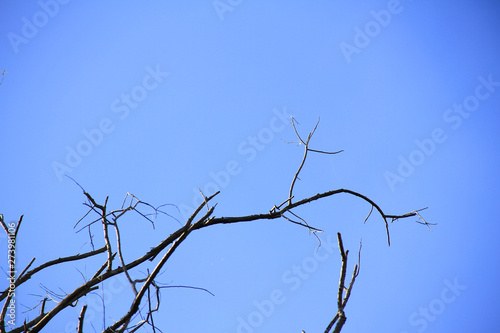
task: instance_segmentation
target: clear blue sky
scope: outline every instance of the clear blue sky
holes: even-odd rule
[[[265,212],[286,199],[290,183],[303,154],[302,147],[283,142],[295,140],[291,126],[283,119],[293,115],[300,123],[297,128],[305,137],[320,117],[321,121],[310,147],[323,150],[345,150],[336,156],[311,155],[295,188],[296,199],[342,187],[363,193],[378,203],[387,213],[400,214],[429,206],[422,216],[436,225],[429,231],[413,219],[400,220],[390,226],[392,244],[388,248],[382,219],[375,214],[363,225],[371,206],[356,198],[341,194],[296,210],[312,225],[322,229],[322,248],[307,230],[282,220],[219,226],[195,232],[178,250],[158,280],[166,284],[205,287],[215,295],[189,289],[165,289],[157,325],[165,332],[322,332],[335,313],[340,262],[335,237],[341,231],[346,249],[350,249],[349,276],[362,238],[361,270],[346,310],[348,319],[343,332],[492,332],[500,329],[496,306],[499,295],[499,173],[500,79],[499,4],[494,1],[365,1],[352,4],[336,1],[205,1],[90,3],[71,1],[44,0],[23,2],[5,1],[0,12],[0,69],[6,72],[0,88],[0,211],[8,223],[24,215],[17,246],[18,267],[23,269],[34,256],[36,265],[58,257],[91,250],[86,232],[75,234],[74,224],[86,211],[82,191],[63,174],[72,176],[101,204],[108,195],[110,209],[117,209],[128,191],[153,205],[174,204],[165,210],[183,222],[199,187],[207,194],[220,189],[215,216],[233,216]],[[52,290],[69,292],[103,263],[103,256],[84,265],[69,264],[46,272],[17,290],[19,311],[35,306],[43,292],[40,282]],[[173,218],[158,217],[154,231],[150,223],[132,214],[123,224],[126,259],[148,250],[180,226]],[[112,311],[131,299],[132,292],[118,281],[106,287],[106,324],[120,317]],[[47,332],[73,332],[82,303],[52,323]],[[97,295],[90,294],[86,332],[103,330]],[[96,246],[102,244],[100,227],[94,228]],[[6,251],[6,236],[0,235],[1,248]],[[39,312],[27,313],[32,320]],[[133,272],[138,278],[145,270]]]

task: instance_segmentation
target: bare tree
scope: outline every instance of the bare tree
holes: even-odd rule
[[[128,245],[122,242],[118,221],[130,212],[135,212],[154,225],[154,221],[142,210],[152,208],[157,213],[168,214],[159,207],[155,207],[128,193],[120,208],[112,210],[108,209],[108,197],[100,205],[85,189],[75,182],[81,188],[86,199],[87,213],[75,224],[82,230],[88,230],[92,251],[52,260],[32,269],[35,258],[16,276],[15,272],[14,259],[9,265],[8,279],[11,281],[10,286],[1,293],[0,299],[3,303],[0,312],[0,333],[39,332],[64,309],[75,306],[88,294],[102,287],[102,282],[119,275],[124,275],[128,281],[134,297],[127,309],[119,319],[105,328],[102,332],[134,332],[143,327],[149,326],[152,332],[159,330],[155,323],[154,317],[160,306],[160,290],[165,287],[155,280],[162,269],[178,247],[193,231],[215,225],[284,218],[288,221],[306,228],[315,235],[322,230],[310,225],[306,220],[294,212],[295,208],[317,200],[343,193],[357,197],[371,205],[371,210],[364,222],[368,219],[374,208],[385,224],[388,245],[390,246],[389,223],[399,219],[418,216],[423,224],[429,225],[420,215],[418,210],[399,215],[387,214],[372,200],[363,194],[347,189],[337,189],[314,195],[294,202],[294,186],[305,163],[308,153],[336,154],[342,151],[330,152],[309,148],[310,140],[318,125],[308,135],[304,141],[295,127],[296,121],[292,118],[291,122],[298,140],[298,144],[304,147],[304,154],[301,163],[292,180],[288,197],[278,206],[274,205],[269,212],[251,215],[231,217],[214,217],[215,205],[210,205],[219,192],[206,196],[202,193],[204,200],[195,210],[183,225],[158,244],[134,260],[126,261],[123,255],[123,247]],[[47,295],[58,296],[59,300],[53,306],[48,296],[42,297],[36,307],[40,313],[33,319],[24,322],[15,328],[9,325],[8,310],[12,303],[13,291],[29,281],[33,276],[41,271],[66,262],[79,262],[106,253],[106,258],[101,267],[84,283],[68,294],[59,295],[47,289]],[[346,320],[344,309],[350,296],[356,278],[360,271],[360,261],[361,243],[358,254],[358,264],[355,265],[350,282],[346,286],[347,259],[349,250],[345,252],[340,232],[337,236],[341,259],[341,268],[336,309],[332,319],[327,326],[325,332],[340,332]],[[7,224],[0,214],[0,221],[9,239],[9,244],[15,244],[23,217],[14,225]],[[95,224],[102,226],[103,247],[95,249],[92,228]],[[156,263],[152,271],[147,270],[147,277],[136,278],[137,269],[144,266],[148,261]],[[84,322],[87,306],[83,304],[79,315],[77,332],[84,332]],[[78,226],[92,214],[96,214],[96,218],[82,226]],[[110,234],[114,232],[116,243],[112,244]],[[201,288],[189,287],[208,291]]]

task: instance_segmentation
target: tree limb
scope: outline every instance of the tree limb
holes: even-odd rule
[[[359,273],[360,262],[361,242],[360,245],[360,249],[358,253],[358,264],[356,264],[354,268],[353,273],[350,284],[346,289],[345,284],[345,280],[347,268],[348,251],[344,251],[343,243],[342,241],[341,234],[337,233],[338,242],[341,258],[342,265],[337,296],[337,311],[334,317],[326,328],[325,333],[329,333],[335,324],[335,327],[332,333],[339,333],[341,330],[347,319],[345,315],[344,309],[350,296],[355,279]]]

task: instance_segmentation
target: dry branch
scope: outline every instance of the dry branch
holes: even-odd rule
[[[358,255],[358,264],[355,265],[349,286],[346,289],[345,282],[346,274],[347,270],[348,250],[344,252],[344,248],[340,232],[337,235],[338,243],[342,262],[337,297],[337,311],[334,317],[326,328],[325,333],[329,333],[335,324],[335,327],[332,333],[339,333],[341,330],[347,319],[345,315],[344,309],[350,296],[356,277],[359,275],[360,267],[360,261],[361,243]]]
[[[51,266],[67,262],[80,260],[102,253],[106,251],[106,247],[105,246],[97,250],[88,252],[83,254],[79,254],[71,256],[55,259],[45,263],[29,271],[25,274],[19,276],[15,283],[16,288],[31,278],[35,274],[42,270]],[[8,292],[8,288],[4,290],[0,296],[0,302],[7,296]],[[34,262],[35,258],[33,258],[28,267]]]
[[[102,332],[134,332],[147,323],[156,332],[153,315],[160,307],[160,289],[173,286],[162,287],[155,279],[181,243],[194,231],[214,225],[277,219],[282,218],[292,223],[306,228],[314,234],[322,231],[310,225],[306,220],[295,213],[294,209],[317,200],[343,193],[357,197],[370,204],[371,210],[365,220],[366,223],[374,208],[383,219],[387,234],[387,241],[390,246],[390,241],[388,219],[393,222],[399,219],[418,216],[427,226],[431,225],[420,216],[419,211],[414,211],[401,215],[385,214],[378,204],[363,194],[347,189],[338,189],[321,193],[292,202],[294,188],[309,152],[328,154],[336,154],[342,151],[330,152],[310,148],[309,144],[320,120],[304,142],[295,125],[296,120],[292,118],[292,125],[300,144],[305,147],[301,163],[292,180],[288,197],[278,206],[274,206],[268,213],[231,217],[213,217],[216,204],[209,207],[209,203],[219,192],[207,197],[202,193],[204,200],[195,210],[183,225],[143,255],[127,263],[124,258],[118,220],[130,211],[134,211],[154,225],[153,221],[139,209],[139,204],[155,209],[155,214],[159,212],[170,215],[159,210],[163,205],[156,208],[132,195],[128,192],[120,209],[107,212],[108,199],[101,205],[75,181],[82,190],[88,202],[84,203],[89,209],[84,218],[91,212],[96,213],[99,217],[83,227],[79,231],[88,228],[91,246],[93,246],[91,227],[97,222],[101,221],[105,245],[101,248],[86,253],[52,260],[27,272],[36,258],[33,258],[14,283],[17,288],[43,269],[66,262],[82,260],[106,252],[107,257],[104,263],[89,280],[68,294],[59,295],[60,301],[46,313],[45,307],[46,297],[43,301],[40,315],[19,327],[12,329],[7,333],[39,332],[56,316],[67,307],[76,305],[80,299],[90,292],[99,288],[99,284],[117,275],[124,274],[133,288],[134,298],[125,314]],[[345,283],[348,251],[344,251],[341,236],[338,232],[338,240],[342,263],[337,299],[337,312],[325,331],[329,333],[335,324],[334,332],[339,332],[346,320],[344,309],[350,296],[354,282],[359,273],[360,254],[358,251],[358,263],[355,267],[348,288]],[[134,279],[132,270],[149,261],[154,261],[162,252],[163,255],[145,279]],[[108,228],[111,224],[115,228],[117,251],[113,253]],[[5,306],[9,300],[7,288],[0,296],[0,300],[7,299],[0,315],[0,325],[4,324]],[[77,331],[83,332],[86,305],[84,305],[79,316]],[[113,269],[113,263],[117,254],[121,265]],[[10,234],[1,214],[0,221],[5,231]],[[133,325],[135,315],[140,315],[141,320]],[[21,217],[14,234],[16,237],[22,217]],[[147,308],[145,317],[141,312],[141,308]],[[156,295],[156,306],[150,299]],[[190,288],[208,291],[202,288],[182,286]],[[0,326],[0,332],[5,332],[4,326]],[[207,210],[204,214],[200,213],[205,206]],[[124,204],[130,196],[128,207]],[[82,218],[76,223],[75,227],[84,219]],[[151,293],[151,288],[155,288],[155,293]],[[135,286],[140,285],[139,291]]]
[[[336,154],[342,152],[343,150],[338,151],[334,152],[328,152],[320,150],[317,150],[309,148],[309,144],[310,140],[314,134],[319,124],[320,120],[319,118],[313,130],[309,133],[306,141],[303,140],[299,134],[295,125],[296,121],[292,116],[291,119],[291,123],[293,127],[294,131],[296,135],[299,140],[299,145],[304,145],[304,154],[301,162],[298,169],[293,177],[289,192],[288,204],[292,204],[293,191],[295,183],[298,178],[299,174],[303,167],[307,158],[307,155],[309,151],[325,154]]]

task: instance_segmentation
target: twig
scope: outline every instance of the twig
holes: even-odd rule
[[[132,290],[134,293],[134,295],[137,295],[137,289],[136,291],[135,285],[126,268],[126,264],[125,263],[122,252],[121,239],[117,221],[115,220],[114,224],[113,225],[115,229],[117,240],[117,247],[119,258],[123,268],[123,270],[128,280],[131,285]],[[109,264],[108,267],[109,269]]]
[[[114,332],[118,329],[122,330],[127,327],[129,322],[131,318],[138,310],[142,299],[145,293],[149,288],[149,287],[160,270],[176,249],[189,234],[193,230],[190,228],[192,219],[188,219],[188,220],[184,226],[185,230],[176,241],[174,241],[172,245],[160,261],[156,266],[151,274],[141,288],[139,292],[134,299],[131,306],[130,310],[118,321],[114,324],[107,328],[103,333],[109,333]],[[213,211],[213,208],[208,211]]]
[[[79,314],[78,325],[77,332],[79,333],[83,333],[83,330],[84,318],[87,307],[87,305],[84,305],[82,308],[80,315]]]
[[[21,276],[16,280],[15,285],[17,287],[31,278],[35,274],[40,271],[48,267],[61,263],[79,260],[102,253],[106,251],[106,247],[105,246],[100,249],[82,254],[79,254],[71,256],[56,259],[45,263],[29,271],[25,275]],[[8,289],[4,290],[0,296],[0,301],[6,298],[8,293]],[[34,257],[31,262],[32,262],[36,259]]]
[[[323,230],[308,225],[306,221],[298,216],[294,213],[290,211],[287,211],[290,213],[303,221],[305,223],[303,223],[296,221],[295,221],[284,215],[281,216],[291,223],[306,227],[307,228],[312,232],[314,233],[317,232],[323,232]]]
[[[371,214],[373,211],[374,206],[372,205],[369,213],[366,217],[363,223],[366,223],[368,219],[371,215]]]
[[[107,202],[109,197],[106,197],[104,205],[98,207],[102,212],[102,221],[104,237],[106,245],[106,247],[108,255],[108,262],[107,271],[110,271],[112,268],[112,252],[111,245],[108,232],[108,222],[106,216],[106,210]]]
[[[34,263],[35,259],[36,258],[32,258],[28,265],[23,270],[18,276],[17,279],[18,280],[24,275],[29,268]]]
[[[305,146],[304,150],[304,154],[301,163],[292,180],[292,181],[289,192],[289,202],[288,200],[289,206],[292,202],[291,200],[293,196],[293,190],[295,183],[298,178],[300,171],[301,171],[307,157],[308,149],[308,145],[310,140],[318,125],[319,121],[319,118],[315,127],[311,133],[310,132],[307,139],[305,143],[300,136],[295,126],[294,119],[292,116],[292,125],[295,132],[295,133],[299,139],[301,144]]]
[[[40,314],[40,315],[44,315],[45,313],[45,306],[48,299],[48,298],[45,297],[43,300],[41,307]]]
[[[341,150],[333,152],[322,151],[320,150],[308,149],[309,151],[316,152],[324,154],[337,154],[342,152],[345,150]]]
[[[205,292],[211,295],[211,296],[215,296],[213,293],[208,290],[204,288],[191,286],[178,285],[172,286],[168,285],[170,286],[158,286],[159,289],[168,288],[182,288],[191,289],[200,290]]]
[[[337,311],[334,317],[326,328],[325,333],[329,333],[334,325],[335,327],[332,333],[339,333],[341,330],[347,319],[345,315],[344,309],[350,296],[355,280],[359,273],[360,268],[360,264],[361,242],[360,243],[360,248],[358,252],[358,264],[355,265],[349,286],[346,289],[345,284],[345,280],[347,268],[348,250],[344,252],[344,248],[340,232],[337,234],[338,244],[340,252],[342,265],[341,266],[341,271],[337,296]]]
[[[319,124],[320,120],[319,118],[313,130],[309,133],[306,141],[303,140],[299,134],[295,125],[296,120],[292,117],[291,121],[294,131],[296,135],[299,140],[299,145],[302,144],[304,145],[304,154],[301,162],[298,169],[293,177],[289,192],[288,205],[292,204],[293,191],[295,184],[296,180],[299,179],[299,175],[304,165],[307,158],[308,151],[315,152],[325,154],[337,154],[344,151],[342,150],[331,152],[326,151],[313,149],[309,148],[309,144],[310,140],[314,134]]]
[[[6,223],[5,223],[3,214],[0,214],[0,223],[5,231],[7,235],[7,236],[11,237],[11,236],[15,239],[17,236],[18,231],[24,215],[21,215],[16,226],[15,231],[11,233]]]
[[[98,277],[107,266],[108,263],[106,258],[106,261],[97,271],[92,277],[91,280],[92,280]],[[113,260],[117,253],[115,252],[112,257],[112,261]],[[101,248],[105,250],[105,247]]]

